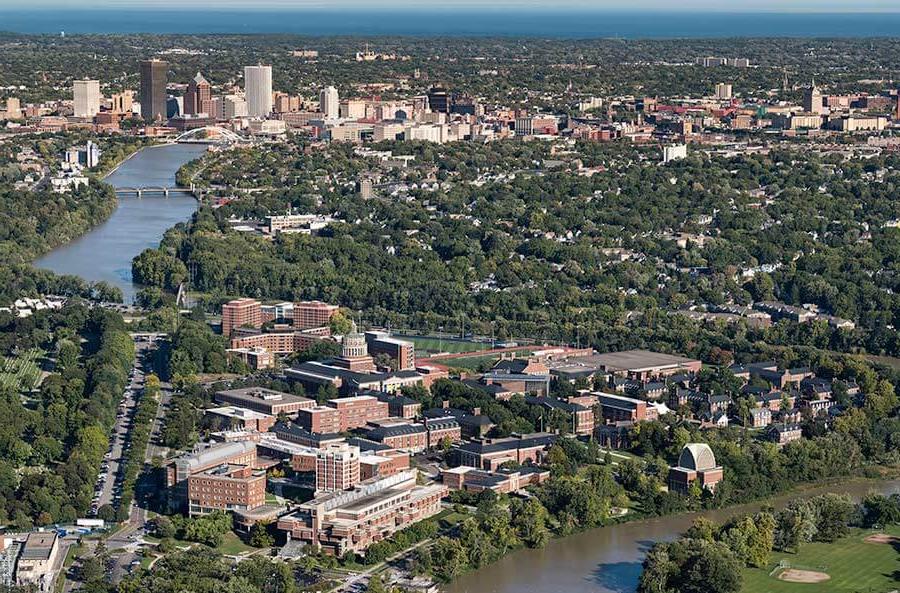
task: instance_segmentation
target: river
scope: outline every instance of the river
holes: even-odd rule
[[[188,195],[176,193],[167,198],[161,195],[146,195],[141,198],[130,196],[120,197],[118,207],[108,220],[77,239],[57,248],[36,261],[33,265],[61,274],[77,275],[89,281],[106,281],[121,288],[126,303],[131,303],[138,288],[132,281],[131,260],[146,248],[157,246],[166,230],[178,223],[189,219],[198,206],[196,200]],[[124,162],[104,180],[115,187],[175,187],[175,174],[182,165],[202,155],[205,150],[203,145],[172,144],[142,149]]]
[[[688,529],[698,514],[683,514],[593,529],[570,537],[552,540],[545,548],[534,550],[519,550],[484,568],[464,575],[444,588],[445,593],[632,593],[636,590],[643,558],[655,542],[673,540]],[[827,492],[847,494],[858,500],[870,491],[877,491],[885,494],[900,493],[900,479],[880,482],[859,480],[833,485],[816,487],[765,501],[775,507],[783,506],[791,500],[808,497]],[[734,515],[759,510],[761,502],[702,514],[720,523]]]

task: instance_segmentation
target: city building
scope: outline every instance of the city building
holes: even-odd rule
[[[427,448],[432,449],[442,447],[445,441],[452,443],[461,441],[462,437],[462,430],[458,421],[452,416],[444,416],[446,417],[429,418],[425,418],[422,422],[427,432]]]
[[[183,113],[187,115],[195,115],[203,113],[214,117],[217,115],[213,112],[211,100],[211,84],[204,78],[200,72],[198,72],[190,81],[186,92],[184,96],[184,108]]]
[[[251,387],[219,391],[214,394],[214,399],[218,404],[229,405],[273,416],[283,414],[289,416],[295,416],[300,410],[312,408],[316,405],[315,400],[304,397],[260,387]]]
[[[683,159],[687,157],[687,145],[683,144],[677,144],[679,145],[663,146],[663,163],[668,163],[675,160]]]
[[[243,96],[235,95],[228,95],[223,98],[222,103],[222,119],[229,120],[246,117],[249,117],[249,110],[247,101]]]
[[[503,463],[512,462],[519,464],[535,463],[540,464],[546,451],[557,440],[557,435],[546,433],[534,433],[530,434],[496,439],[484,439],[457,445],[453,450],[460,465],[493,471],[499,468]]]
[[[328,326],[332,317],[339,311],[339,307],[335,305],[331,305],[320,301],[304,301],[293,304],[293,324],[296,329],[308,329]],[[270,232],[275,232],[275,228],[270,221]]]
[[[768,433],[770,440],[779,446],[783,446],[791,442],[796,441],[802,438],[802,426],[798,423],[779,423],[770,427]]]
[[[239,360],[254,370],[263,370],[275,367],[275,355],[264,347],[239,347],[237,348],[230,348],[226,350],[226,354],[229,359],[235,359]]]
[[[721,100],[731,100],[733,95],[733,90],[731,84],[723,83],[717,83],[715,90],[715,95],[716,99]]]
[[[577,435],[591,435],[595,427],[595,423],[594,412],[592,408],[576,403],[571,403],[547,396],[526,396],[525,401],[531,405],[537,405],[548,411],[558,411],[568,415],[571,418],[570,427],[571,432]]]
[[[30,532],[21,548],[15,570],[16,584],[20,586],[36,586],[42,591],[49,591],[58,561],[60,546],[58,533],[54,531]]]
[[[820,90],[816,85],[814,79],[811,86],[804,91],[803,104],[803,108],[806,113],[820,115],[825,113],[824,102],[824,98]],[[811,126],[801,126],[804,127],[813,127]]]
[[[148,122],[154,122],[168,119],[166,90],[168,69],[168,63],[161,60],[153,59],[140,62],[140,68],[141,78],[140,95],[141,117]]]
[[[367,432],[366,438],[370,440],[384,444],[394,449],[416,453],[426,450],[428,446],[428,431],[423,424],[400,423],[378,426]]]
[[[254,299],[248,298],[239,298],[231,301],[222,306],[222,334],[227,337],[231,336],[236,328],[247,327],[257,328],[261,327],[263,322],[260,302]]]
[[[429,111],[441,113],[450,113],[451,109],[451,103],[450,96],[447,90],[438,86],[434,86],[427,93]]]
[[[299,506],[294,512],[279,519],[276,527],[285,533],[289,541],[298,541],[335,556],[342,556],[348,552],[363,554],[368,546],[389,537],[397,531],[437,514],[441,509],[441,499],[448,493],[445,485],[416,485],[417,470],[406,470],[387,477],[379,477],[357,484],[351,491],[338,491],[325,494]]]
[[[272,78],[272,71],[271,66],[258,65],[245,67],[244,71],[245,83],[245,94],[247,105],[247,112],[250,117],[263,118],[267,117],[272,113],[273,107]]]
[[[113,113],[122,114],[131,114],[133,109],[133,91],[126,90],[121,93],[116,93],[111,96],[110,106]]]
[[[188,512],[190,516],[202,515],[217,511],[248,511],[264,505],[266,496],[266,469],[257,468],[250,464],[239,464],[223,463],[214,467],[193,473],[187,478]]]
[[[367,331],[365,334],[368,352],[374,355],[381,354],[385,354],[390,357],[393,363],[391,367],[395,370],[415,370],[415,346],[413,342],[399,339],[391,337],[389,333],[380,331]]]
[[[622,421],[637,422],[654,419],[654,414],[648,407],[646,401],[623,396],[605,393],[596,393],[600,406],[602,419],[606,423],[614,423]]]
[[[669,490],[687,495],[695,481],[703,489],[714,491],[716,486],[723,476],[723,468],[717,465],[714,454],[709,446],[704,443],[689,443],[682,449],[677,466],[670,468],[668,479]]]
[[[248,430],[252,430],[262,432],[268,431],[275,423],[276,417],[271,415],[244,408],[233,406],[223,406],[205,410],[206,414],[214,418],[220,430],[231,430],[235,429]]]
[[[504,493],[514,493],[528,486],[541,484],[550,478],[550,470],[529,466],[522,467],[514,470],[500,469],[496,471],[487,471],[465,466],[460,466],[455,468],[441,470],[442,482],[452,490],[462,490],[476,494],[486,490],[491,490],[499,494]]]
[[[223,493],[218,491],[219,483],[215,477],[205,478],[210,482],[206,484],[195,483],[193,493],[195,498],[191,500],[190,478],[216,468],[231,468],[223,474],[221,485],[230,500],[228,504],[246,507],[258,501],[258,478],[253,471],[248,474],[231,471],[241,467],[255,469],[257,464],[256,442],[248,441],[228,442],[197,445],[193,450],[169,461],[165,465],[165,486],[168,491],[170,509],[188,513],[192,513],[192,507],[196,509],[207,508],[214,504],[225,504]],[[242,480],[257,483],[254,488],[239,488],[233,480]],[[244,498],[237,500],[234,495],[241,491]],[[265,484],[263,475],[263,503]]]
[[[340,106],[339,95],[337,89],[331,85],[322,89],[319,96],[319,109],[324,115],[326,119],[332,119],[340,117]]]
[[[315,451],[316,456],[315,465],[316,492],[324,492],[348,490],[360,482],[360,448],[344,443],[334,443]]]
[[[562,379],[573,381],[578,378],[591,378],[598,374],[613,377],[622,377],[643,383],[681,373],[698,373],[702,365],[701,361],[678,356],[642,350],[624,351],[565,358],[548,363],[551,373]]]
[[[368,344],[365,336],[357,331],[357,327],[354,321],[351,331],[342,337],[342,354],[331,361],[333,366],[355,372],[369,373],[376,370],[374,360],[368,351]]]
[[[99,113],[101,100],[100,83],[96,80],[74,80],[73,85],[74,111],[73,115],[78,118],[91,119]]]

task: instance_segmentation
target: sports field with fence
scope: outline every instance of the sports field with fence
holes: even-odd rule
[[[851,535],[834,543],[804,543],[797,554],[772,553],[770,564],[765,568],[745,570],[742,593],[885,593],[897,589],[900,584],[893,575],[900,567],[900,541],[877,543],[865,540],[874,533],[884,533],[900,537],[900,526],[876,531],[854,530]]]

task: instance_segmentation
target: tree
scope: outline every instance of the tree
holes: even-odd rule
[[[465,550],[459,540],[443,536],[436,540],[432,546],[431,550],[434,566],[433,572],[435,577],[444,582],[450,582],[457,576],[462,573],[467,564],[467,555]]]
[[[251,531],[249,542],[251,546],[259,548],[266,548],[274,545],[274,538],[269,532],[269,523],[261,522],[254,525]]]
[[[329,326],[333,335],[345,335],[351,332],[353,325],[351,320],[346,316],[341,309],[333,314],[329,322]]]
[[[521,504],[513,505],[512,523],[516,530],[519,537],[528,547],[535,548],[543,547],[549,539],[550,534],[547,527],[548,513],[541,503],[532,498]]]

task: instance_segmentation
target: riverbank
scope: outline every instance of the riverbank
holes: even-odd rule
[[[672,541],[686,531],[697,517],[707,517],[719,523],[737,515],[755,512],[764,507],[782,508],[790,501],[829,492],[847,494],[857,500],[872,490],[885,494],[900,492],[897,469],[889,468],[888,479],[856,477],[835,478],[812,484],[804,484],[780,495],[725,508],[621,521],[605,526],[550,540],[546,546],[537,549],[519,548],[490,565],[464,574],[442,588],[445,593],[580,593],[629,593],[635,591],[644,557],[653,544],[660,541]]]
[[[131,261],[145,249],[158,246],[165,232],[177,224],[188,220],[198,208],[197,200],[192,196],[179,193],[168,196],[120,197],[110,214],[105,220],[80,236],[49,252],[33,262],[36,267],[47,269],[59,274],[71,274],[89,281],[105,281],[119,288],[126,302],[131,302],[139,288],[132,282]],[[200,145],[156,144],[136,150],[104,178],[104,182],[113,187],[171,187],[175,185],[175,173],[181,165],[202,156],[206,148]]]

